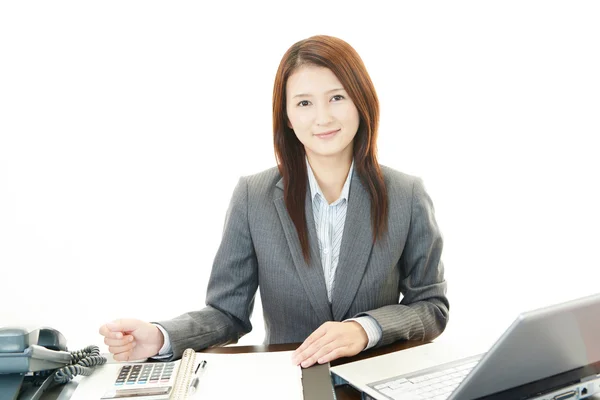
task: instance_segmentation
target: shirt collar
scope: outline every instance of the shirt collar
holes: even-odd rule
[[[314,201],[317,194],[319,194],[324,201],[326,199],[321,190],[319,186],[313,171],[306,157],[306,162],[308,175],[309,185],[311,193],[311,200]],[[341,199],[348,201],[348,197],[349,193],[350,183],[353,171],[354,160],[353,160],[339,198],[332,204],[338,203]]]

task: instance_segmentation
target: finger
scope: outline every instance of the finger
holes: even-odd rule
[[[106,324],[107,329],[111,332],[123,332],[125,331],[125,327],[119,322],[122,320],[117,320]]]
[[[104,326],[103,324],[99,330],[99,333],[107,338],[120,339],[123,337],[123,333],[119,331],[115,332],[114,332],[110,329],[109,328],[109,324],[105,324]]]
[[[349,355],[348,352],[348,348],[346,347],[339,347],[334,349],[327,354],[325,354],[317,359],[318,364],[324,364],[345,356]]]
[[[315,355],[325,346],[331,347],[333,345],[331,343],[335,341],[335,336],[327,334],[314,342],[306,349],[297,356],[296,359],[298,363],[305,367],[312,365],[317,359]]]
[[[100,335],[105,336],[106,336],[106,333],[108,333],[108,329],[104,323],[99,329],[99,331],[98,331]]]
[[[322,337],[327,333],[327,328],[324,326],[326,325],[322,325],[318,328],[310,335],[307,338],[303,343],[296,351],[299,352],[303,351],[317,340]]]
[[[295,350],[295,351],[292,355],[292,360],[295,365],[298,365],[314,352],[314,351],[311,346],[312,346],[314,342],[309,344],[306,340],[299,348]]]
[[[126,352],[117,354],[113,354],[113,359],[116,361],[128,361],[131,357],[132,352],[130,351]]]
[[[107,323],[106,327],[109,333],[108,337],[120,338],[126,332],[132,332],[136,329],[129,320],[124,319],[120,319]]]
[[[327,338],[330,339],[328,342],[322,341],[317,342],[308,350],[312,350],[312,354],[307,354],[303,361],[301,361],[301,366],[306,368],[316,363],[318,359],[329,353],[336,348],[340,347],[341,345],[338,341]]]
[[[127,344],[133,342],[134,338],[130,335],[127,335],[120,339],[116,339],[105,337],[104,342],[106,345],[114,347],[122,346]]]
[[[296,349],[293,354],[294,359],[296,359],[298,355],[307,349],[312,343],[320,338],[325,335],[327,331],[326,330],[323,326],[323,325],[316,330],[303,342],[301,346]]]
[[[146,323],[145,322],[135,319],[123,318],[125,319],[118,319],[111,322],[107,324],[109,328],[114,331],[128,332],[132,332],[137,330]]]
[[[130,352],[136,345],[136,342],[132,342],[122,346],[109,346],[108,351],[109,349],[109,352],[115,355],[119,355],[126,352]]]

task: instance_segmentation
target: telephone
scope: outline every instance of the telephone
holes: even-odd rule
[[[59,331],[47,327],[29,331],[19,327],[0,328],[0,400],[38,400],[44,391],[51,387],[69,382],[77,375],[90,376],[96,366],[106,363],[106,358],[101,356],[97,346],[89,346],[79,351],[69,352],[66,345],[66,339]]]

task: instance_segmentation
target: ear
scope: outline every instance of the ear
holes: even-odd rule
[[[293,129],[293,125],[292,127],[291,123],[288,118],[286,118],[288,129],[289,127],[292,131]]]

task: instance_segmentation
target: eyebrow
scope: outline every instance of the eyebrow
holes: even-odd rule
[[[292,97],[292,98],[301,97],[309,97],[313,96],[311,94],[307,94],[301,93],[302,94],[297,94]],[[336,89],[332,89],[324,93],[327,93],[325,94],[337,91],[345,91],[345,89],[343,88],[334,88]]]

